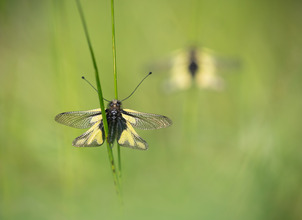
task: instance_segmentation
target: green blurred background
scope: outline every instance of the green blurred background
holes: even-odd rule
[[[94,84],[94,71],[76,6],[74,1],[0,0],[0,111],[1,115],[0,132],[0,219],[186,219],[258,219],[302,219],[302,139],[301,130],[302,86],[302,1],[266,1],[258,0],[242,1],[238,0],[222,1],[188,0],[116,1],[117,66],[120,99],[126,97],[149,70],[148,64],[192,43],[208,47],[220,53],[241,59],[241,68],[223,76],[228,87],[222,93],[196,89],[165,96],[161,89],[162,80],[167,77],[167,72],[156,72],[143,85],[132,98],[124,102],[124,107],[146,112],[151,112],[169,116],[175,124],[170,128],[153,131],[137,131],[150,145],[148,152],[122,148],[124,207],[121,212],[113,185],[113,181],[105,146],[97,148],[76,148],[71,145],[73,139],[85,131],[62,126],[54,121],[54,115],[65,111],[94,109],[99,106],[97,95],[81,78],[83,74]],[[94,1],[82,2],[100,71],[104,95],[108,100],[114,97],[112,65],[110,1]]]

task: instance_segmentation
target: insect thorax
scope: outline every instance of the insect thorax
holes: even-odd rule
[[[122,105],[121,101],[117,100],[115,100],[111,101],[108,105],[108,106],[106,110],[107,119],[110,120],[116,120],[121,117],[121,113],[122,109],[121,107]]]

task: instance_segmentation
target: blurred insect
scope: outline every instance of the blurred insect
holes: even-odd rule
[[[110,101],[106,110],[106,116],[108,124],[108,140],[109,144],[113,144],[116,138],[119,145],[130,148],[144,150],[148,149],[148,145],[146,141],[141,138],[136,132],[133,127],[146,130],[164,128],[169,126],[173,123],[169,118],[165,116],[147,113],[144,113],[128,109],[122,109],[122,102],[129,98],[136,90],[139,86],[151,73],[151,71],[138,85],[130,95],[121,101],[115,100]],[[71,127],[84,129],[88,128],[90,129],[78,137],[73,141],[72,145],[78,147],[90,147],[99,146],[104,143],[105,135],[103,122],[102,118],[101,109],[93,109],[95,110],[66,112],[59,114],[55,117],[55,121]],[[86,80],[90,85],[90,83]]]
[[[164,87],[167,92],[173,92],[179,90],[185,90],[189,88],[195,83],[199,89],[207,89],[219,91],[225,88],[224,79],[217,73],[225,67],[228,67],[238,65],[237,61],[225,60],[219,59],[210,49],[204,48],[191,47],[191,48],[183,50],[179,50],[175,52],[169,63],[170,74],[170,78],[165,82]]]

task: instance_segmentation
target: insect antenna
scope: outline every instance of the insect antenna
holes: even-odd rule
[[[122,100],[120,101],[123,101],[131,97],[133,94],[142,83],[148,76],[152,74],[152,72],[149,72],[147,76],[144,77],[141,81],[136,87],[130,95]]]
[[[82,75],[82,79],[86,81],[98,94],[98,91],[87,79],[83,76]],[[105,101],[110,102],[110,101],[104,98],[103,98]]]

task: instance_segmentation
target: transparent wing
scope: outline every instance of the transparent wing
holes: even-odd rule
[[[100,123],[95,123],[88,131],[78,137],[73,141],[72,145],[76,147],[94,147],[102,145],[104,141],[104,135],[102,123],[100,127]]]
[[[55,118],[55,122],[56,120],[57,122],[71,127],[85,129],[83,128],[88,128],[95,124],[96,122],[100,122],[102,120],[101,109],[93,109],[95,110],[81,111],[65,112],[57,115]]]
[[[140,129],[146,130],[164,128],[169,126],[172,125],[172,120],[165,116],[148,113],[144,113],[128,109],[123,109],[122,114],[123,118],[127,121],[134,127]]]
[[[119,121],[118,124],[118,136],[117,140],[119,145],[126,147],[133,148],[133,149],[146,150],[148,149],[148,145],[146,141],[141,138],[136,132],[132,126],[128,121]]]

